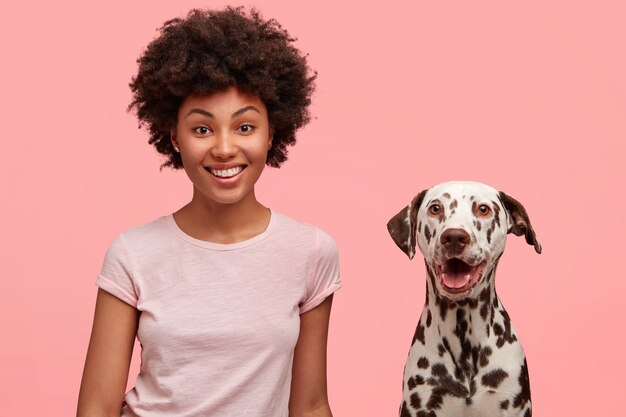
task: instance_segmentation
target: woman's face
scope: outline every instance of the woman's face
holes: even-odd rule
[[[235,204],[246,198],[254,198],[253,189],[265,166],[268,151],[271,146],[271,135],[266,107],[258,97],[243,92],[234,87],[224,91],[203,96],[193,95],[186,97],[179,109],[176,128],[171,132],[173,145],[179,148],[184,168],[188,176],[194,185],[194,198],[198,197],[222,204]]]

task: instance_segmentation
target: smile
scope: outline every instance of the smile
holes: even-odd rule
[[[485,269],[486,261],[474,266],[468,264],[460,259],[456,258],[451,258],[436,268],[437,276],[442,286],[447,292],[455,294],[466,292],[470,290],[481,278]]]
[[[246,167],[242,165],[240,166],[234,167],[227,169],[216,169],[208,167],[205,167],[206,170],[210,172],[214,176],[220,178],[231,178],[236,176],[242,172]]]

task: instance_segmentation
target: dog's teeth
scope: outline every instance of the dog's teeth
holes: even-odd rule
[[[466,282],[467,283],[469,283],[470,279],[470,274],[468,274],[465,276]]]

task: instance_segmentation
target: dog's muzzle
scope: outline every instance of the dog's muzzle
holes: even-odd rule
[[[484,261],[476,265],[471,265],[460,259],[456,258],[451,258],[436,266],[435,271],[439,282],[444,290],[451,294],[461,294],[470,290],[481,278],[484,272],[486,264]]]

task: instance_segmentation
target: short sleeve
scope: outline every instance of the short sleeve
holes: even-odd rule
[[[122,234],[119,234],[113,241],[108,249],[103,262],[102,269],[96,280],[96,285],[102,289],[134,307],[137,307],[138,298],[136,289],[133,281],[131,259],[127,246]]]
[[[305,300],[300,305],[300,314],[304,313],[314,308],[320,304],[330,295],[341,287],[341,283],[339,275],[339,269],[338,252],[336,244],[332,237],[326,233],[317,229],[315,266],[313,268],[313,273],[307,279]]]

